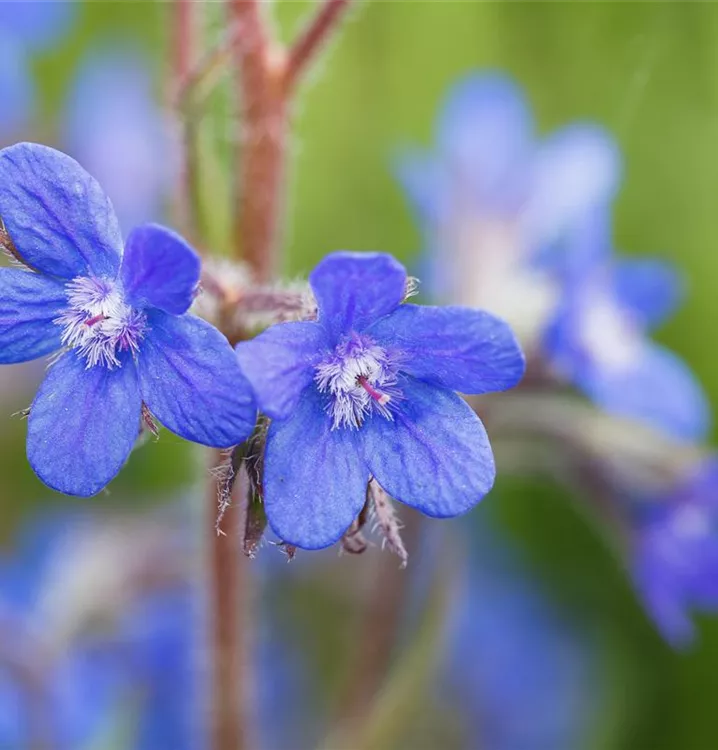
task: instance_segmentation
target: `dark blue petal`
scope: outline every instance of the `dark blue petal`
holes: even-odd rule
[[[610,135],[597,126],[586,123],[569,126],[552,135],[538,150],[534,161],[531,194],[526,210],[527,230],[534,246],[538,247],[555,241],[573,222],[595,206],[609,204],[617,191],[621,176],[621,157],[616,143]]]
[[[120,273],[127,301],[135,307],[154,307],[175,315],[180,315],[186,312],[193,302],[200,278],[201,264],[199,256],[179,235],[159,225],[148,224],[134,229],[128,237]]]
[[[119,368],[111,370],[101,366],[85,369],[85,362],[71,352],[62,357],[49,371],[32,405],[28,423],[27,453],[30,464],[41,480],[50,487],[66,494],[86,497],[98,493],[117,475],[129,456],[139,433],[141,401],[134,364],[129,359]]]
[[[124,230],[162,217],[164,204],[179,173],[179,140],[170,118],[164,113],[154,92],[152,66],[139,49],[129,46],[108,45],[105,40],[99,47],[95,47],[84,56],[63,110],[62,141],[70,155],[77,159],[98,179],[110,198]]]
[[[70,278],[90,273],[103,277],[114,277],[119,266],[122,243],[122,236],[112,205],[100,186],[77,162],[59,151],[37,144],[22,143],[0,151],[0,215],[19,253],[30,266],[48,275]]]
[[[440,155],[448,162],[452,172],[462,179],[462,183],[473,190],[476,197],[482,200],[494,200],[501,194],[511,193],[517,188],[514,184],[521,167],[525,165],[532,143],[533,124],[530,112],[521,91],[511,79],[500,74],[490,73],[469,76],[455,86],[449,94],[438,123],[437,141]]]
[[[628,310],[639,324],[650,328],[661,324],[676,308],[682,296],[683,290],[683,280],[677,268],[670,262],[652,258],[631,258],[616,261],[613,273],[614,289],[618,302]]]
[[[522,378],[525,370],[525,359],[513,332],[507,323],[487,312],[460,307],[435,307],[404,304],[393,313],[380,320],[369,329],[369,333],[376,342],[388,348],[403,351],[401,369],[419,379],[453,390],[469,394],[478,394],[508,389],[516,385]]]
[[[492,488],[495,477],[495,467],[491,447],[483,424],[466,403],[451,391],[408,378],[399,383],[404,397],[398,406],[392,421],[376,414],[361,427],[365,459],[370,470],[381,486],[393,497],[434,517],[451,517],[468,511]]]
[[[0,364],[24,362],[41,357],[60,348],[61,328],[52,322],[60,313],[67,303],[64,287],[53,279],[19,269],[1,268],[0,273]]]
[[[389,254],[379,253],[362,253],[339,251],[328,255],[310,274],[309,280],[318,304],[320,322],[334,339],[345,333],[362,330],[375,320],[393,311],[405,297],[406,272],[403,266]]]
[[[190,315],[175,317],[157,310],[149,315],[150,332],[142,345],[138,366],[142,397],[151,411],[164,426],[185,439],[213,447],[227,448],[242,442],[252,432],[256,418],[256,410],[250,386],[241,371],[234,351],[225,337],[207,322]]]
[[[580,384],[597,404],[610,413],[641,421],[678,439],[699,440],[705,438],[710,426],[710,410],[705,394],[690,368],[675,353],[646,340],[636,361],[629,367],[614,368],[593,366],[580,375]]]
[[[357,433],[347,429],[331,430],[331,421],[315,388],[306,389],[294,415],[286,421],[273,421],[270,426],[265,455],[264,480],[264,495],[267,518],[274,532],[283,540],[305,549],[318,549],[326,547],[337,541],[359,513],[364,505],[369,474],[357,447]]]
[[[291,415],[300,400],[302,392],[314,380],[314,368],[322,354],[328,348],[326,330],[314,322],[289,322],[270,327],[252,340],[240,343],[236,348],[241,368],[253,388],[260,410],[274,419],[284,419]]]

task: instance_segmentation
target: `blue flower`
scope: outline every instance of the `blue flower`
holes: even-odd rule
[[[0,5],[0,29],[7,31],[8,35],[30,51],[42,50],[50,46],[67,33],[76,15],[78,3],[71,0],[46,0],[42,2],[28,2],[24,0],[4,0]]]
[[[571,750],[583,746],[591,731],[592,720],[599,716],[600,680],[591,652],[591,644],[532,577],[513,549],[494,533],[473,541],[468,568],[455,596],[446,635],[447,681],[440,689],[445,701],[449,692],[452,708],[460,707],[468,736],[476,738],[465,745],[490,750]]]
[[[672,490],[652,496],[642,503],[640,511],[634,521],[632,571],[636,585],[646,607],[666,640],[677,648],[688,645],[694,637],[694,630],[690,617],[690,609],[718,612],[718,484],[718,458],[711,457],[694,466]]]
[[[472,74],[453,86],[437,120],[435,153],[406,152],[397,165],[398,176],[416,212],[424,232],[427,255],[424,278],[435,299],[484,308],[507,319],[524,343],[532,342],[556,300],[550,279],[535,262],[537,255],[558,239],[573,220],[596,201],[611,198],[618,186],[621,169],[619,153],[612,139],[598,127],[589,123],[569,125],[540,142],[536,137],[529,107],[517,86],[503,74]]]
[[[141,750],[169,747],[185,750],[198,747],[196,730],[198,681],[193,646],[196,625],[192,604],[192,593],[182,570],[188,559],[186,540],[174,539],[178,529],[166,517],[154,522],[101,521],[77,514],[55,513],[31,524],[21,533],[17,551],[0,566],[0,612],[4,634],[14,650],[0,654],[0,662],[13,658],[18,669],[0,671],[0,745],[20,749],[34,746],[33,739],[51,737],[57,748],[89,747],[123,724],[126,746]]]
[[[151,78],[141,57],[128,49],[102,49],[86,56],[69,97],[63,127],[63,140],[68,154],[77,159],[103,186],[112,202],[122,227],[129,227],[161,216],[163,205],[178,170],[177,142],[172,137],[169,117],[164,115],[153,95]]]
[[[66,32],[75,14],[76,4],[65,0],[54,0],[46,2],[28,2],[24,0],[4,0],[0,5],[0,103],[0,141],[7,141],[27,128],[34,113],[36,89],[31,71],[29,58],[32,53],[46,48]]]
[[[650,340],[647,334],[673,311],[681,295],[681,284],[677,273],[669,263],[653,259],[615,259],[612,254],[609,211],[606,206],[598,206],[578,220],[570,233],[556,268],[561,288],[561,303],[548,327],[543,341],[544,351],[558,374],[580,388],[601,408],[618,416],[635,419],[680,439],[701,439],[708,431],[710,410],[703,391],[690,370],[675,354]]]
[[[263,483],[265,506],[269,522],[280,538],[309,550],[328,546],[340,538],[364,505],[367,482],[371,475],[391,495],[433,517],[453,516],[467,511],[491,489],[495,475],[493,456],[484,427],[470,408],[454,391],[478,394],[514,387],[524,373],[524,358],[508,325],[488,313],[459,307],[438,308],[403,304],[408,283],[405,268],[387,254],[336,252],[323,259],[309,277],[318,306],[318,321],[294,322],[277,325],[238,347],[240,363],[255,392],[260,409],[272,419],[266,446]]]
[[[27,455],[34,470],[48,486],[68,494],[86,496],[97,493],[121,470],[138,436],[143,403],[170,430],[187,439],[211,446],[228,447],[244,439],[253,428],[255,413],[250,391],[227,340],[209,324],[186,313],[192,302],[199,280],[200,258],[179,236],[157,225],[143,225],[130,233],[124,251],[120,230],[113,208],[97,182],[68,156],[43,146],[23,143],[0,151],[0,216],[17,253],[31,270],[0,268],[0,364],[29,361],[58,350],[65,351],[51,367],[31,407],[28,423]]]

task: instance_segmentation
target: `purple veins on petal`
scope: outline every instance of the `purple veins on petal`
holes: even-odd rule
[[[524,357],[508,325],[488,314],[461,308],[440,309],[405,304],[407,272],[396,260],[385,254],[336,252],[327,257],[310,276],[318,304],[318,321],[278,325],[237,348],[240,363],[255,392],[260,410],[272,416],[265,465],[264,497],[270,524],[281,538],[300,547],[317,549],[338,541],[364,505],[367,477],[372,474],[391,496],[432,516],[443,517],[466,512],[492,488],[495,472],[493,456],[482,422],[453,390],[456,386],[471,394],[508,388],[517,383],[524,371]]]
[[[52,366],[33,403],[28,424],[28,458],[37,475],[51,487],[69,494],[87,496],[97,493],[121,470],[139,434],[143,402],[167,428],[188,439],[215,447],[230,447],[243,441],[251,432],[257,416],[253,396],[228,340],[212,326],[185,313],[192,302],[200,276],[199,256],[180,236],[158,225],[143,225],[131,233],[124,259],[118,223],[111,205],[99,184],[72,159],[55,150],[35,144],[22,144],[0,151],[0,219],[18,254],[34,270],[0,269],[0,363],[23,362],[66,347],[68,351]]]

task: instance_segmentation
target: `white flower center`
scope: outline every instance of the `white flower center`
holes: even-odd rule
[[[146,329],[146,317],[144,313],[133,308],[127,304],[115,282],[87,277],[77,277],[66,285],[68,307],[54,322],[64,328],[61,341],[65,346],[75,349],[85,358],[88,369],[99,364],[112,369],[120,366],[119,353],[126,351],[136,354]]]
[[[397,380],[397,367],[384,350],[367,337],[353,334],[342,341],[330,355],[316,367],[315,380],[320,392],[329,395],[327,410],[333,421],[332,429],[343,427],[358,428],[371,411],[375,410],[387,419],[393,419],[390,407],[401,395],[395,387]]]

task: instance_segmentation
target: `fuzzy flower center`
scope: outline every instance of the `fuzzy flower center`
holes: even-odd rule
[[[124,301],[122,293],[115,282],[107,280],[88,277],[77,277],[66,285],[68,308],[53,322],[63,327],[62,342],[65,346],[75,349],[84,357],[88,368],[100,365],[113,369],[120,366],[119,354],[128,351],[135,355],[146,330],[146,317],[144,313],[131,307]]]
[[[393,418],[391,409],[402,394],[396,389],[397,377],[397,363],[391,359],[383,348],[376,345],[369,337],[352,334],[342,340],[333,351],[315,368],[315,381],[320,392],[328,395],[327,411],[332,418],[334,430],[340,427],[358,428],[373,410],[389,420]]]

